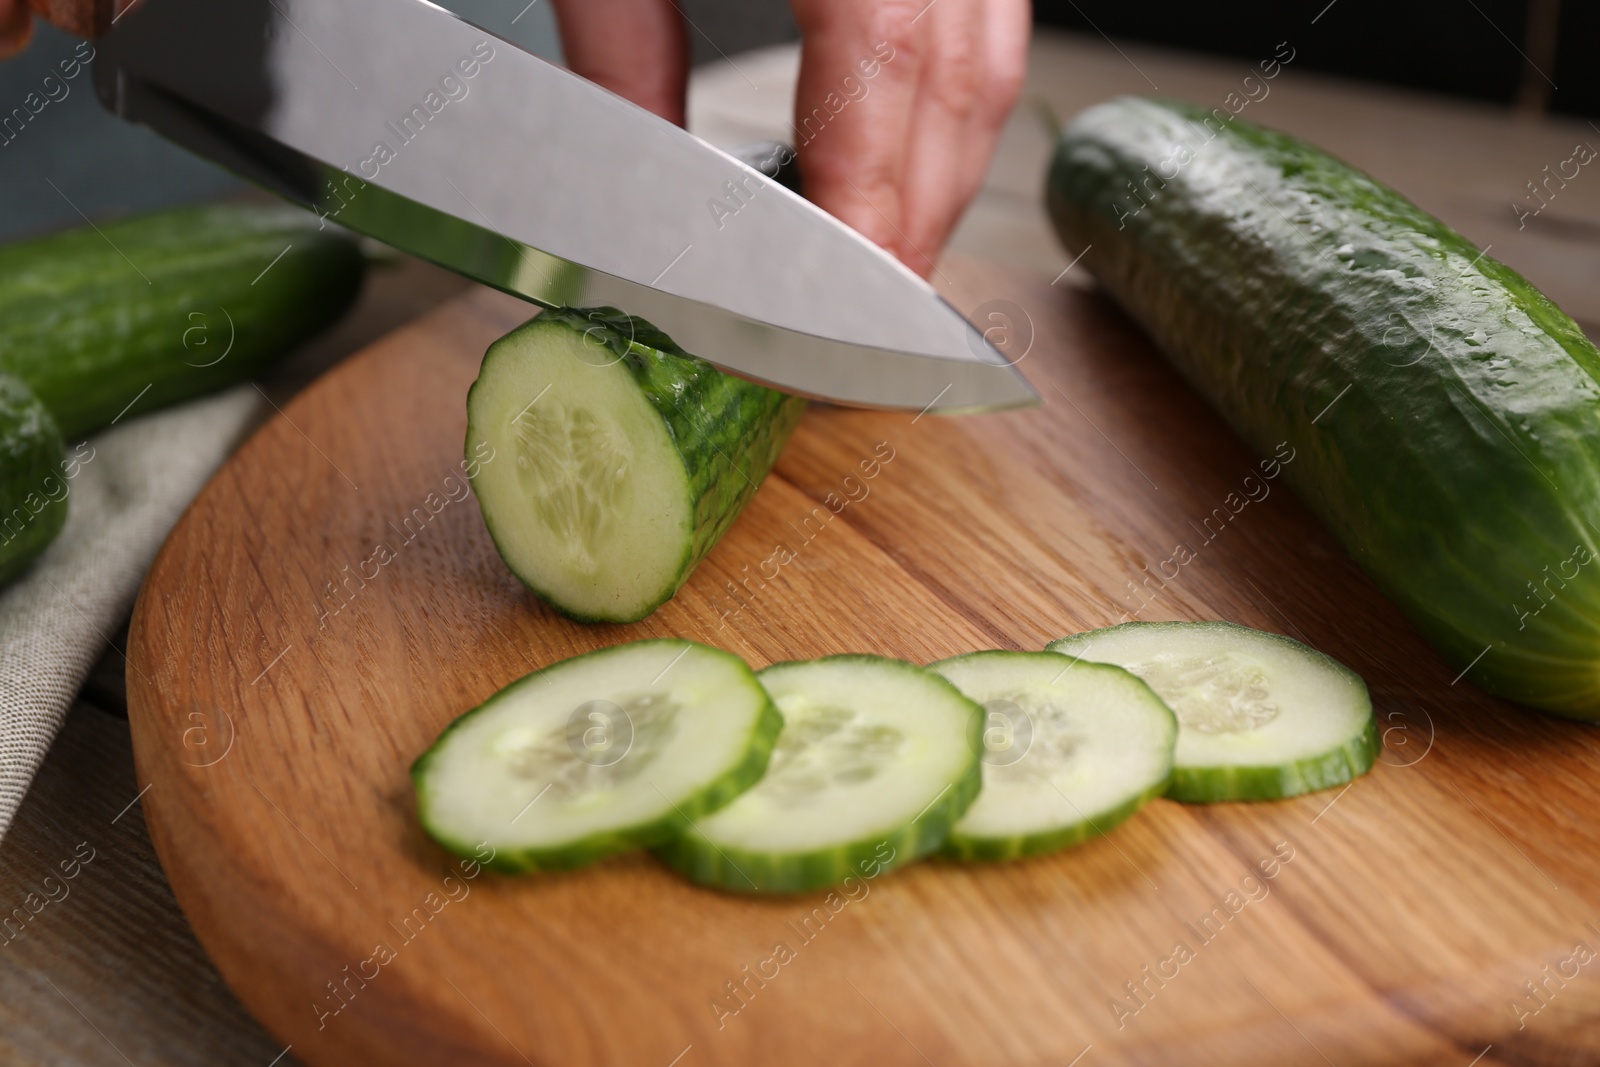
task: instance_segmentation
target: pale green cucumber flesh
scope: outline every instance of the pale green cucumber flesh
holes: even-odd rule
[[[1600,354],[1574,321],[1522,277],[1390,188],[1293,137],[1250,125],[1217,108],[1123,97],[1091,108],[1065,128],[1048,177],[1048,207],[1057,231],[1106,289],[1145,328],[1189,381],[1285,479],[1448,661],[1450,669],[1494,692],[1565,716],[1600,720],[1600,447]]]
[[[70,489],[61,435],[49,411],[21,380],[0,371],[0,587],[12,580],[53,541],[65,523]]]
[[[643,618],[673,595],[724,533],[766,475],[805,408],[805,401],[731,377],[678,349],[648,324],[607,309],[546,311],[490,347],[468,399],[467,455],[496,457],[482,466],[474,487],[489,531],[509,569],[557,610],[583,621],[631,622]]]
[[[366,263],[354,238],[305,211],[281,205],[216,204],[164,210],[67,231],[0,247],[0,367],[24,380],[53,413],[66,441],[75,440],[124,416],[128,418],[247,379],[338,318],[358,296]]]
[[[1179,726],[1169,798],[1187,802],[1274,799],[1342,785],[1370,770],[1380,743],[1367,688],[1360,677],[1337,661],[1289,638],[1225,622],[1131,622],[1054,641],[1048,650],[1087,661],[1115,664],[1143,678],[1175,712]]]
[[[1145,682],[1117,666],[1064,659],[1051,652],[980,651],[929,665],[985,709],[982,792],[953,828],[942,852],[964,860],[1005,860],[1052,852],[1107,832],[1168,788],[1179,725],[1173,713]]]
[[[785,723],[765,777],[738,799],[656,850],[666,862],[694,881],[738,892],[799,892],[875,876],[935,851],[979,792],[982,710],[937,674],[905,662],[862,654],[772,665],[758,675],[783,714]]]
[[[779,713],[745,662],[729,653],[684,640],[656,639],[615,646],[556,663],[520,679],[456,720],[412,766],[421,824],[446,850],[482,861],[486,851],[493,854],[487,865],[506,872],[570,869],[630,848],[657,844],[684,830],[692,820],[726,804],[762,776],[782,722]]]

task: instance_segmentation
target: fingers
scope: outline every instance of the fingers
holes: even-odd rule
[[[1019,93],[1024,75],[1032,8],[1026,0],[792,0],[805,40],[796,108],[796,138],[808,197],[885,247],[919,273],[928,274],[962,213],[980,188],[1001,129]],[[865,77],[859,60],[886,56],[874,77]]]
[[[567,65],[578,74],[680,126],[685,120],[689,51],[684,20],[673,0],[553,0]]]
[[[964,7],[957,6],[934,22],[930,30],[930,52],[908,149],[907,236],[922,249],[941,249],[986,178],[995,147],[1025,79],[1031,11],[1027,0],[979,0]]]
[[[905,151],[904,210],[905,239],[917,258],[906,260],[915,269],[927,274],[974,190],[971,178],[979,148],[968,143],[984,75],[985,5],[964,0],[941,0],[926,11],[920,45],[925,55]]]
[[[797,90],[794,134],[806,196],[818,205],[905,261],[910,254],[901,233],[905,148],[922,65],[913,21],[923,0],[872,2],[829,0],[794,0],[793,7],[805,41]]]
[[[982,148],[970,156],[975,167],[971,179],[971,188],[974,195],[984,181],[995,146],[1024,88],[1027,76],[1029,44],[1033,18],[1030,0],[990,0],[987,7],[984,59],[986,74],[979,101],[970,121],[973,143]]]
[[[33,20],[24,0],[0,0],[0,60],[8,59],[22,51],[31,39],[33,27]]]
[[[929,273],[965,208],[981,186],[1002,126],[1021,89],[1031,15],[1030,0],[791,0],[805,39],[797,96],[794,135],[808,197],[925,275]],[[568,64],[576,72],[678,124],[684,122],[688,56],[686,28],[675,0],[554,0]]]

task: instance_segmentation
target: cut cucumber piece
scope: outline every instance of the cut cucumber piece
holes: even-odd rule
[[[1203,802],[1281,798],[1341,785],[1370,770],[1380,742],[1366,685],[1358,675],[1333,659],[1288,638],[1217,620],[1213,622],[1128,623],[1064,638],[1047,646],[1049,651],[1120,666],[1144,679],[1171,707],[1179,723],[1172,782],[1167,795],[1183,802]]]
[[[806,401],[744,381],[682,351],[647,323],[607,308],[547,310],[490,347],[468,399],[467,455],[506,457],[483,465],[474,486],[487,526],[504,561],[520,579],[559,611],[583,621],[637,622],[671,597],[732,523],[773,465],[806,406]]]
[[[665,861],[696,882],[736,891],[796,892],[826,887],[850,877],[870,878],[936,850],[979,792],[982,709],[939,675],[909,663],[869,655],[843,655],[808,661],[775,664],[757,675],[781,710],[785,722],[765,777],[726,808],[696,821],[692,829],[656,850]]]
[[[1004,860],[1047,853],[1107,832],[1168,788],[1179,727],[1173,713],[1145,682],[1117,666],[1068,660],[1049,652],[981,651],[944,660],[930,666],[985,709],[982,756],[983,791],[952,829],[943,852],[963,860]]]
[[[454,722],[411,768],[423,826],[436,841],[458,855],[481,859],[480,846],[487,844],[495,854],[488,866],[508,872],[573,868],[625,849],[658,843],[685,829],[693,819],[726,804],[762,776],[783,720],[750,668],[736,655],[684,640],[656,639],[615,646],[562,661],[521,678]]]

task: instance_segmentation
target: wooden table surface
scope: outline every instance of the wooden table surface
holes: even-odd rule
[[[294,1059],[245,1014],[196,943],[166,884],[144,828],[123,709],[121,653],[112,649],[97,669],[0,851],[0,906],[16,906],[65,860],[82,863],[69,895],[47,906],[0,958],[0,1060],[14,1064],[289,1064]],[[1503,110],[1352,84],[1299,71],[1291,62],[1243,116],[1306,136],[1395,186],[1541,285],[1593,335],[1600,333],[1600,179],[1582,172],[1520,224],[1512,203],[1530,204],[1528,184],[1567,158],[1580,140],[1600,145],[1600,132],[1585,123],[1513,116]],[[1115,93],[1157,91],[1220,107],[1250,71],[1252,63],[1203,59],[1096,38],[1052,34],[1035,41],[1028,92],[1064,116]],[[1044,223],[1037,196],[1049,142],[1035,114],[1024,107],[1012,121],[983,195],[955,237],[954,248],[1055,277],[1067,264]],[[781,133],[790,98],[783,88],[793,52],[776,49],[698,72],[691,123],[712,140],[723,142]],[[319,370],[463,287],[464,282],[410,260],[378,274],[357,311],[336,331],[287,363],[270,382],[279,396],[293,391]],[[1287,26],[1282,34],[1291,44],[1316,28]],[[1075,270],[1062,283],[1080,282]]]

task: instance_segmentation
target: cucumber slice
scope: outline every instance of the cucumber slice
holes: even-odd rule
[[[982,709],[937,674],[906,662],[866,655],[839,655],[816,660],[775,664],[757,675],[781,710],[785,722],[765,777],[726,808],[695,821],[693,829],[656,850],[665,861],[695,882],[737,891],[796,892],[826,887],[851,876],[872,877],[936,850],[979,792]]]
[[[467,456],[506,458],[482,464],[474,486],[489,531],[508,568],[554,608],[582,621],[637,622],[671,597],[720,538],[767,474],[805,408],[806,401],[735,378],[681,350],[647,323],[608,309],[556,309],[546,311],[490,346],[468,398]]]
[[[929,666],[985,708],[986,720],[982,761],[983,791],[952,829],[943,852],[963,860],[1005,860],[1050,852],[1104,834],[1168,788],[1179,725],[1173,713],[1145,682],[1117,666],[1068,660],[1049,652],[982,651],[948,659]]]
[[[1368,692],[1361,678],[1342,664],[1290,638],[1216,620],[1212,622],[1127,623],[1064,638],[1047,646],[1049,651],[1120,666],[1143,678],[1172,708],[1180,724],[1169,796],[1185,803],[1280,798],[1341,785],[1370,770],[1380,744]]]
[[[654,639],[611,647],[559,662],[518,680],[455,721],[411,768],[422,825],[437,842],[458,855],[476,858],[483,843],[494,849],[491,867],[508,872],[568,869],[632,847],[656,844],[682,831],[695,818],[726,804],[762,776],[783,720],[748,665],[730,653],[684,640]]]

